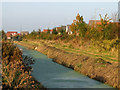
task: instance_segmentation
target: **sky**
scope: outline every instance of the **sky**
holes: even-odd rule
[[[4,29],[6,31],[19,31],[17,32],[24,31],[28,31],[30,32],[34,30],[32,29],[38,30],[40,27],[40,29],[44,29],[51,28],[63,25],[71,24],[72,22],[75,18],[78,12],[82,17],[83,15],[84,19],[84,20],[87,24],[91,19],[95,19],[95,15],[96,17],[96,19],[100,19],[99,16],[99,14],[103,14],[101,15],[103,16],[107,13],[109,17],[112,17],[112,14],[118,12],[118,2],[116,2],[117,0],[114,2],[36,2],[16,2],[18,1],[14,2],[7,2],[7,0],[4,0],[4,2],[2,2],[2,13],[1,11],[2,19],[0,15],[0,21],[1,19],[2,21],[0,24],[0,28]],[[0,2],[0,6],[1,8],[1,4]],[[84,0],[86,1],[88,0]]]
[[[83,0],[85,1],[81,0],[0,0],[3,2],[118,2],[120,0]]]

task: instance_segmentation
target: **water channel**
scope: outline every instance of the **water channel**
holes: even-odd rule
[[[95,80],[91,79],[84,75],[80,74],[80,73],[73,70],[69,68],[63,66],[52,61],[53,60],[49,58],[45,55],[37,51],[28,49],[22,46],[18,45],[17,46],[22,49],[23,49],[23,55],[26,55],[32,57],[35,61],[36,62],[32,65],[33,69],[33,72],[31,73],[34,78],[40,82],[41,82],[44,87],[49,88],[113,88],[110,86]]]

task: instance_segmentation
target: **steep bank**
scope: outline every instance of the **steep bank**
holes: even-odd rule
[[[6,41],[2,43],[2,48],[0,50],[2,50],[2,77],[1,75],[2,79],[2,90],[15,90],[13,89],[17,90],[26,89],[24,90],[31,89],[41,89],[46,90],[42,85],[42,84],[35,79],[31,74],[32,70],[32,67],[29,65],[34,64],[34,60],[27,56],[23,56],[22,53],[19,48],[12,44],[12,43]]]
[[[79,72],[90,77],[91,78],[95,79],[110,85],[114,87],[120,87],[118,83],[118,78],[119,80],[118,74],[118,70],[117,63],[112,64],[114,63],[107,62],[100,58],[93,58],[83,55],[79,55],[71,53],[68,53],[62,50],[42,44],[37,47],[37,51],[39,51],[44,54],[46,54],[49,58],[53,58],[53,62],[54,61],[67,67],[74,69],[74,70]],[[28,44],[24,42],[15,42],[18,44],[29,48],[34,49],[34,46],[32,44]]]

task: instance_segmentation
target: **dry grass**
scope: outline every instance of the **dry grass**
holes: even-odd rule
[[[33,60],[29,60],[32,58],[28,58],[24,56],[25,58],[24,57],[24,61],[23,63],[23,58],[19,58],[22,57],[22,54],[20,50],[12,44],[10,43],[3,43],[3,47],[2,50],[3,48],[2,56],[3,54],[2,61],[2,80],[3,90],[6,89],[19,89],[17,88],[22,89],[20,88],[27,89],[39,89],[44,87],[38,82],[30,75],[31,71],[31,67],[26,63],[25,62],[31,61]],[[12,52],[10,52],[11,50],[12,48]]]

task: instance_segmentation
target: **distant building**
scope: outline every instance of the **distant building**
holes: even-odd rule
[[[92,26],[101,25],[102,24],[100,20],[89,20],[89,25]],[[117,24],[117,26],[119,22],[107,22],[107,24],[113,23],[111,24]]]
[[[12,36],[16,36],[17,34],[17,32],[12,31],[10,31],[8,32],[6,33],[9,34],[7,33],[11,34]]]
[[[61,30],[59,29],[66,30],[66,26],[63,26],[59,27],[55,27],[56,31]]]
[[[111,24],[115,24],[120,27],[120,22],[111,22]]]
[[[12,36],[10,33],[6,33],[6,35],[7,39],[11,39],[11,35]]]
[[[64,30],[66,30],[66,26],[62,26],[60,27]]]
[[[50,34],[52,34],[53,30],[52,28],[50,31]]]
[[[48,29],[43,29],[43,31],[41,31],[47,33],[48,31]]]
[[[48,31],[49,30],[51,35],[53,31],[53,29],[42,29],[44,30],[41,32],[47,33]]]
[[[89,20],[89,25],[93,26],[94,25],[101,25],[101,21],[99,20]]]
[[[72,34],[72,32],[70,28],[71,25],[66,25],[66,31],[68,34]]]
[[[60,30],[62,28],[60,27],[56,27],[56,31]]]
[[[13,39],[11,38],[15,36],[18,35],[17,32],[11,31],[10,31],[6,33],[7,39]]]
[[[30,33],[27,31],[23,31],[19,34],[24,35],[28,35]]]
[[[18,33],[19,37],[21,34],[22,33]]]

